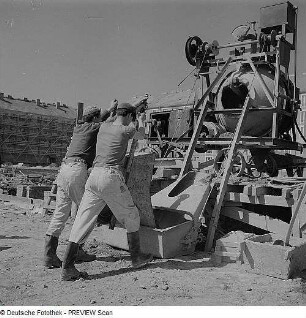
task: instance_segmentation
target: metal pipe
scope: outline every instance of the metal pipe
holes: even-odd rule
[[[220,49],[227,48],[238,46],[241,46],[249,44],[253,44],[258,43],[260,42],[257,40],[253,40],[251,41],[237,42],[228,44],[226,45],[221,45],[216,48]]]
[[[294,51],[295,49],[294,56],[294,100],[296,100],[296,83],[297,65],[297,21],[298,7],[295,7],[296,14],[295,15],[295,25],[294,42]]]
[[[273,101],[270,93],[268,88],[266,84],[257,70],[252,61],[250,58],[247,58],[247,60],[259,82],[261,85],[266,95],[266,96],[273,107]]]

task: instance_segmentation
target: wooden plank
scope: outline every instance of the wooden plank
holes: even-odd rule
[[[84,103],[80,102],[78,102],[77,107],[76,125],[80,122],[82,121],[83,115]]]
[[[231,207],[235,206],[236,207],[241,206],[244,204],[239,202],[227,201],[225,199],[223,206]]]
[[[277,196],[282,196],[283,194],[283,192],[281,188],[268,186],[262,185],[264,186],[249,185],[245,185],[243,190],[242,192],[247,195],[252,196],[272,195]]]
[[[151,200],[150,187],[152,176],[155,154],[142,154],[134,157],[130,169],[129,177],[126,183],[129,189],[132,196],[133,200],[139,211],[141,224],[152,228],[156,227]]]
[[[280,197],[268,195],[257,196],[253,196],[247,195],[243,193],[237,193],[231,192],[225,194],[224,200],[228,201],[232,201],[240,203],[248,203],[257,204],[268,205],[277,206],[292,207],[294,203],[294,199],[290,197],[291,198],[288,198],[281,196]]]
[[[278,234],[283,235],[287,232],[288,228],[288,224],[280,220],[270,218],[269,216],[260,215],[256,213],[240,207],[223,207],[220,214],[242,222],[262,229],[270,232]]]
[[[226,192],[230,192],[241,193],[244,191],[244,185],[236,184],[229,184],[228,183]]]
[[[274,85],[274,97],[273,106],[277,109],[279,105],[279,97],[278,99],[279,91],[280,69],[280,41],[278,41],[277,46],[277,52],[275,56],[276,61],[275,62],[275,66]],[[273,112],[272,131],[272,138],[278,138],[278,115],[276,111],[274,114]]]
[[[263,186],[256,186],[255,188],[254,186],[255,194],[256,196],[265,195],[281,196],[282,194],[282,193],[281,189],[271,187]]]
[[[243,193],[249,196],[252,196],[253,194],[253,186],[251,185],[246,185],[243,190]]]
[[[125,173],[125,177],[126,181],[127,181],[129,177],[129,173],[130,173],[134,158],[135,151],[137,147],[137,144],[138,140],[133,138],[132,141],[131,146],[129,152],[128,161],[126,167]]]
[[[175,158],[157,158],[156,160],[155,158],[154,166],[157,167],[176,167],[181,168],[182,166],[183,160],[182,160]]]
[[[138,209],[140,214],[141,224],[151,227],[155,228],[155,222],[152,205],[148,197],[150,186],[148,186],[148,178],[151,182],[152,178],[153,164],[154,160],[153,156],[148,157],[147,158],[151,158],[152,168],[151,166],[148,171],[148,164],[150,167],[150,160],[146,164],[142,161],[138,161],[135,165],[134,162],[134,156],[137,145],[138,140],[133,137],[131,144],[129,152],[128,161],[126,165],[125,172],[125,180],[128,187],[131,193],[134,202]],[[116,217],[112,215],[110,223],[109,228],[113,230],[117,222]],[[143,190],[141,196],[140,193],[139,182],[143,182]],[[142,176],[136,173],[137,170],[143,172]],[[151,171],[150,176],[148,174],[149,171]],[[141,167],[137,167],[140,163]],[[144,156],[142,159],[147,157]]]
[[[190,142],[186,155],[185,155],[183,164],[180,173],[179,178],[181,178],[187,173],[190,168],[192,155],[193,155],[195,147],[196,147],[198,137],[199,137],[202,127],[203,122],[207,113],[207,111],[209,107],[209,102],[206,102],[206,103],[199,116],[196,127]]]
[[[245,123],[250,105],[249,104],[249,96],[247,96],[244,103],[243,110],[239,119],[232,143],[228,153],[228,156],[223,174],[220,185],[219,193],[217,196],[216,203],[211,217],[209,226],[208,230],[207,239],[205,247],[205,251],[208,252],[211,250],[213,243],[215,232],[219,219],[219,217],[223,202],[226,192],[227,186],[232,169],[233,163],[233,159],[243,132],[244,123]]]

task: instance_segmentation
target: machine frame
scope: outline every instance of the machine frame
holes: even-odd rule
[[[187,39],[185,50],[188,62],[195,67],[198,86],[195,90],[195,103],[178,107],[153,108],[149,110],[150,118],[150,125],[148,142],[152,146],[159,149],[159,154],[161,158],[172,157],[184,159],[180,175],[187,173],[191,166],[190,161],[195,150],[201,153],[211,150],[224,151],[229,148],[233,140],[233,135],[221,136],[212,138],[203,136],[202,122],[218,114],[242,114],[242,108],[217,110],[215,90],[232,68],[238,65],[245,65],[253,71],[265,94],[270,104],[269,107],[250,108],[247,112],[274,112],[270,136],[259,137],[241,136],[238,146],[238,154],[242,155],[239,149],[246,149],[251,152],[251,156],[242,156],[240,174],[244,173],[247,166],[255,166],[256,173],[267,172],[271,176],[276,176],[279,169],[287,169],[288,176],[293,174],[292,168],[297,168],[299,177],[305,164],[304,158],[289,154],[274,154],[278,150],[288,150],[302,152],[304,146],[296,141],[296,118],[299,107],[299,90],[296,85],[297,8],[289,2],[261,8],[260,23],[260,35],[247,32],[239,37],[239,41],[221,46],[216,40],[209,44],[196,36]],[[274,83],[273,92],[270,91],[257,68],[263,65],[274,69]],[[286,119],[290,126],[288,130],[291,134],[281,135],[279,127],[281,117]],[[169,131],[163,135],[156,122],[158,118],[165,118],[166,125],[161,125]],[[280,80],[285,81],[290,90],[290,94],[282,94],[280,90]],[[233,49],[229,54],[228,58],[216,58],[220,51],[226,49]],[[293,52],[293,82],[289,77],[291,54]],[[174,125],[179,125],[180,129],[172,130],[171,135],[169,128]],[[174,112],[182,112],[185,116],[173,116]],[[215,70],[216,76],[211,82],[212,70]],[[203,89],[203,79],[206,79],[206,90]],[[247,31],[251,30],[251,26],[256,30],[252,21]]]

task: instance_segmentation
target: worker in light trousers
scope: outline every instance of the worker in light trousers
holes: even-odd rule
[[[48,268],[60,268],[62,263],[56,253],[58,245],[58,240],[70,215],[71,211],[72,203],[79,207],[84,191],[86,182],[88,177],[88,170],[92,165],[95,155],[96,141],[101,122],[107,119],[112,111],[117,107],[118,103],[115,99],[108,110],[102,110],[94,106],[86,107],[83,113],[83,123],[77,125],[74,129],[72,138],[65,157],[62,163],[57,179],[57,184],[56,207],[52,218],[46,233],[45,239],[44,258],[44,266]],[[92,261],[96,258],[95,255],[90,255],[83,250],[82,245],[78,248],[77,261]]]
[[[74,223],[70,234],[69,241],[63,261],[62,268],[62,280],[76,280],[85,274],[78,271],[75,266],[79,245],[84,243],[93,229],[95,225],[98,215],[107,203],[117,220],[126,228],[129,248],[131,254],[132,266],[136,268],[143,266],[152,260],[152,255],[146,255],[140,252],[140,240],[139,235],[140,219],[139,212],[133,201],[130,193],[123,176],[123,169],[125,157],[129,140],[133,138],[140,139],[144,137],[144,129],[142,119],[143,114],[138,118],[139,126],[138,132],[133,122],[136,117],[136,108],[128,103],[123,103],[118,106],[116,120],[112,123],[102,123],[97,137],[96,156],[93,164],[93,168],[85,186],[85,191]]]

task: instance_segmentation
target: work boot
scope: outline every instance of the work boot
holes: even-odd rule
[[[76,263],[86,262],[90,262],[96,260],[96,255],[90,254],[87,253],[83,248],[83,244],[78,246],[80,247],[79,248],[76,260]]]
[[[139,268],[145,265],[151,261],[152,261],[153,257],[151,254],[145,254],[141,253],[140,248],[140,243],[139,232],[137,231],[138,232],[127,233],[127,236],[130,254],[131,254],[132,266],[134,268]]]
[[[60,260],[56,254],[56,252],[58,245],[58,237],[53,236],[49,235],[46,235],[45,238],[44,260],[44,266],[50,269],[55,268],[60,268],[62,264],[61,260]]]
[[[78,271],[75,267],[74,264],[76,260],[79,248],[79,244],[72,242],[68,242],[68,244],[63,261],[61,279],[64,281],[69,281],[76,280],[82,277],[86,277],[88,273]]]

